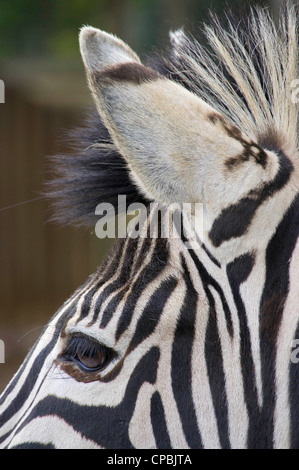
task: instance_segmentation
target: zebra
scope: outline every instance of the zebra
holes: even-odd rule
[[[298,237],[299,215],[298,107],[295,87],[298,76],[298,11],[288,6],[277,26],[266,9],[252,9],[248,18],[236,21],[228,16],[223,24],[216,16],[203,29],[207,46],[181,29],[170,33],[170,48],[162,56],[149,58],[145,66],[131,48],[115,36],[89,26],[80,30],[80,49],[97,112],[77,133],[78,144],[73,155],[54,157],[58,176],[48,189],[56,201],[56,218],[66,223],[95,223],[95,206],[106,201],[115,207],[119,194],[127,195],[127,204],[142,203],[146,208],[146,217],[139,225],[138,235],[119,238],[104,262],[56,313],[1,396],[0,403],[0,448],[106,448],[110,449],[273,448],[299,448],[299,368],[293,348],[299,336],[299,244]],[[203,205],[203,231],[200,237],[196,230],[196,215],[192,208],[190,219],[184,212],[183,203]],[[177,220],[174,214],[180,214],[180,223],[175,223],[169,236],[163,236],[164,222]],[[154,236],[150,236],[151,221],[157,216]]]

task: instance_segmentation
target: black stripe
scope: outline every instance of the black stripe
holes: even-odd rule
[[[193,249],[188,248],[188,252],[191,257],[200,276],[204,289],[210,285],[216,290],[221,300],[226,322],[227,329],[231,337],[233,337],[233,327],[230,310],[224,294],[220,286],[208,272],[201,261],[200,261],[198,256]],[[178,233],[181,233],[181,236],[183,243],[190,241],[185,237],[183,229],[183,224],[181,221],[181,227],[178,227],[176,223],[176,218],[174,220]],[[216,259],[214,264],[218,265],[218,261]],[[209,291],[205,293],[209,295]],[[209,253],[204,249],[207,254]]]
[[[96,284],[89,289],[85,295],[84,300],[80,309],[80,315],[76,323],[78,323],[89,315],[90,311],[90,308],[93,298],[100,287],[101,283],[101,281],[97,282],[96,283]],[[82,296],[84,293],[82,292],[80,296],[79,301],[81,300]]]
[[[167,427],[164,410],[163,404],[159,393],[156,391],[153,395],[151,399],[151,423],[156,444],[157,449],[171,449],[171,443]]]
[[[12,450],[16,450],[16,449],[20,450],[27,449],[33,449],[52,450],[56,448],[53,445],[49,444],[44,444],[36,442],[27,442],[10,448]]]
[[[100,309],[104,301],[114,292],[120,290],[107,305],[101,317],[100,328],[106,328],[123,297],[131,286],[133,276],[132,267],[134,264],[134,259],[139,241],[138,239],[129,238],[125,253],[118,255],[123,258],[123,262],[120,273],[116,280],[108,284],[104,291],[101,294],[97,302],[92,322],[93,324],[98,318]],[[117,267],[120,261],[115,257],[115,266]],[[145,249],[139,256],[145,256],[147,252]],[[108,277],[107,281],[109,281]]]
[[[167,265],[169,254],[169,248],[166,240],[158,238],[154,240],[155,246],[152,256],[149,262],[148,262],[130,287],[131,292],[129,294],[126,300],[124,308],[119,318],[115,336],[117,341],[120,337],[129,326],[132,319],[136,303],[143,292],[148,285],[157,278]]]
[[[152,244],[152,239],[150,238],[150,234],[148,233],[146,239],[145,237],[142,243],[142,246],[138,255],[138,257],[133,267],[133,272],[132,274],[133,276],[137,274],[138,270],[141,268],[144,261],[151,248]]]
[[[155,81],[159,79],[163,79],[164,77],[155,71],[143,65],[136,62],[126,62],[128,63],[118,64],[114,65],[100,72],[92,73],[90,75],[92,80],[101,87],[103,83],[106,83],[107,81],[128,82],[134,83],[135,85],[139,85],[146,82],[151,81]]]
[[[214,222],[211,230],[209,236],[214,246],[218,247],[224,242],[236,237],[240,237],[245,234],[257,210],[265,201],[283,188],[289,180],[293,170],[293,166],[289,159],[281,152],[278,153],[280,163],[280,167],[276,177],[272,182],[265,184],[262,190],[252,190],[247,197],[242,198],[237,204],[233,204],[222,210],[221,214],[219,216]]]
[[[107,327],[108,323],[110,322],[112,318],[114,313],[116,312],[117,308],[124,296],[127,291],[128,286],[126,284],[108,303],[103,312],[100,323],[99,327],[103,329]],[[93,319],[93,323],[95,322],[99,315],[99,311],[101,306],[105,300],[105,296],[102,297],[102,293],[98,300],[97,304],[97,308],[94,313]]]
[[[92,301],[97,292],[114,274],[116,270],[118,265],[115,261],[115,258],[121,256],[122,251],[124,247],[124,241],[123,239],[116,243],[112,249],[112,255],[110,252],[110,256],[107,256],[96,273],[90,276],[90,279],[93,278],[93,284],[91,288],[90,284],[87,289],[83,303],[80,310],[80,315],[76,323],[78,323],[89,315]],[[89,324],[90,327],[94,322],[95,313],[98,307],[97,302],[94,311],[93,318]],[[84,285],[82,289],[81,289],[79,301],[84,294]],[[88,286],[89,280],[86,282]]]
[[[221,268],[221,263],[214,257],[203,243],[202,242],[201,246],[207,255],[210,259],[217,267]]]
[[[208,286],[213,287],[217,292],[221,300],[226,321],[227,330],[231,337],[233,336],[233,328],[230,311],[226,300],[221,288],[218,284],[209,274],[193,250],[189,249],[188,252],[192,258],[202,282],[204,290],[210,306],[209,315],[205,341],[205,355],[211,392],[217,421],[220,443],[223,448],[230,448],[228,421],[228,414],[224,372],[221,347],[218,331],[214,299]]]
[[[209,285],[213,287],[217,292],[220,298],[222,305],[225,317],[226,322],[227,330],[231,337],[233,337],[233,327],[230,309],[222,289],[218,283],[215,280],[208,272],[196,254],[193,249],[188,249],[188,252],[193,260],[194,263],[201,279],[202,283],[207,295],[210,295],[210,291],[207,292],[206,289]]]
[[[245,306],[240,294],[240,285],[247,279],[251,272],[254,264],[254,259],[252,255],[248,254],[244,254],[227,265],[227,272],[239,318],[240,326],[240,354],[241,368],[243,380],[244,392],[244,397],[247,409],[249,422],[248,437],[247,444],[249,448],[254,448],[263,447],[265,443],[264,432],[264,424],[262,421],[262,417],[258,403],[258,399],[255,375],[255,368],[252,353],[250,332],[248,326]]]
[[[226,449],[230,448],[228,420],[228,416],[227,397],[225,383],[225,377],[223,363],[223,359],[220,340],[218,332],[217,317],[214,300],[210,291],[206,286],[205,291],[210,305],[208,321],[205,340],[205,357],[210,387],[219,435],[220,444],[222,448]]]
[[[268,423],[268,428],[264,430],[268,440],[264,443],[268,448],[272,446],[274,427],[273,420],[275,403],[276,399],[275,392],[275,374],[277,347],[276,343],[278,333],[282,318],[285,301],[289,290],[289,262],[297,242],[299,231],[299,195],[298,195],[282,220],[268,246],[266,253],[266,274],[265,285],[262,296],[260,306],[261,311],[260,318],[260,340],[262,369],[263,395],[265,403],[262,412],[262,419],[264,423]],[[298,390],[299,386],[297,381],[299,376],[295,375],[292,387]],[[294,435],[298,437],[298,421],[297,424],[297,434]],[[294,414],[298,416],[295,407]]]
[[[195,334],[195,326],[197,309],[198,295],[196,290],[193,285],[185,260],[181,256],[184,273],[184,280],[186,284],[186,292],[183,305],[181,309],[174,336],[172,349],[171,362],[171,375],[173,392],[177,405],[180,416],[185,437],[188,444],[191,448],[202,448],[203,444],[198,426],[193,400],[192,385],[192,350]]]
[[[114,253],[113,254],[113,259],[110,263],[108,270],[104,272],[100,279],[102,285],[106,283],[108,284],[102,291],[95,305],[93,317],[90,323],[90,326],[96,322],[102,305],[108,297],[123,286],[130,278],[130,272],[135,250],[136,240],[128,238],[125,240],[119,240]],[[109,281],[115,274],[119,266],[119,262],[123,255],[126,262],[123,262],[119,273],[117,277],[114,281],[110,282]],[[105,315],[101,327],[105,327],[110,321],[111,317],[105,318]],[[99,273],[101,270],[100,266]]]
[[[178,281],[174,277],[170,277],[170,278],[162,282],[158,289],[153,293],[145,307],[143,312],[137,323],[135,330],[134,335],[130,343],[128,350],[130,352],[134,349],[143,341],[152,334],[156,327],[164,310],[164,308],[169,298],[177,285]]]

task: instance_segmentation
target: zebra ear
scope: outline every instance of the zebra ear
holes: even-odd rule
[[[90,72],[98,72],[108,67],[122,63],[133,61],[134,62],[140,63],[139,57],[122,41],[115,36],[112,35],[92,27],[82,27],[80,34],[80,47],[81,53],[86,70]]]
[[[221,181],[231,189],[231,182],[225,173],[230,173],[235,180],[243,161],[256,166],[252,178],[257,183],[262,176],[258,173],[265,168],[267,161],[267,154],[219,113],[194,94],[177,84],[142,65],[136,54],[125,44],[114,36],[90,27],[84,27],[80,34],[80,47],[89,83],[97,108],[120,152],[126,160],[134,181],[146,196],[157,201],[166,203],[205,202],[203,194],[207,195],[207,183],[211,189],[210,194],[215,194],[215,185],[220,186]],[[244,186],[244,172],[241,182]]]

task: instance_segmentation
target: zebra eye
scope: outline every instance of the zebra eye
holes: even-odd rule
[[[91,372],[98,371],[103,368],[107,364],[110,359],[111,355],[111,350],[105,347],[98,343],[94,340],[81,336],[73,336],[70,341],[65,352],[63,353],[62,358],[65,361],[70,361],[76,363],[83,371],[87,372]]]

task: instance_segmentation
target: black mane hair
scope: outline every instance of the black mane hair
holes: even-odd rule
[[[117,150],[105,126],[96,110],[91,110],[83,126],[68,132],[68,136],[73,144],[73,153],[48,157],[50,161],[51,168],[56,176],[50,181],[46,183],[46,196],[53,201],[53,210],[54,214],[50,220],[64,224],[93,225],[100,217],[95,215],[96,206],[102,202],[111,203],[115,209],[115,214],[118,214],[118,195],[126,195],[126,207],[121,207],[124,212],[130,203],[139,202],[148,205],[149,203],[134,184],[131,179],[124,159]]]

